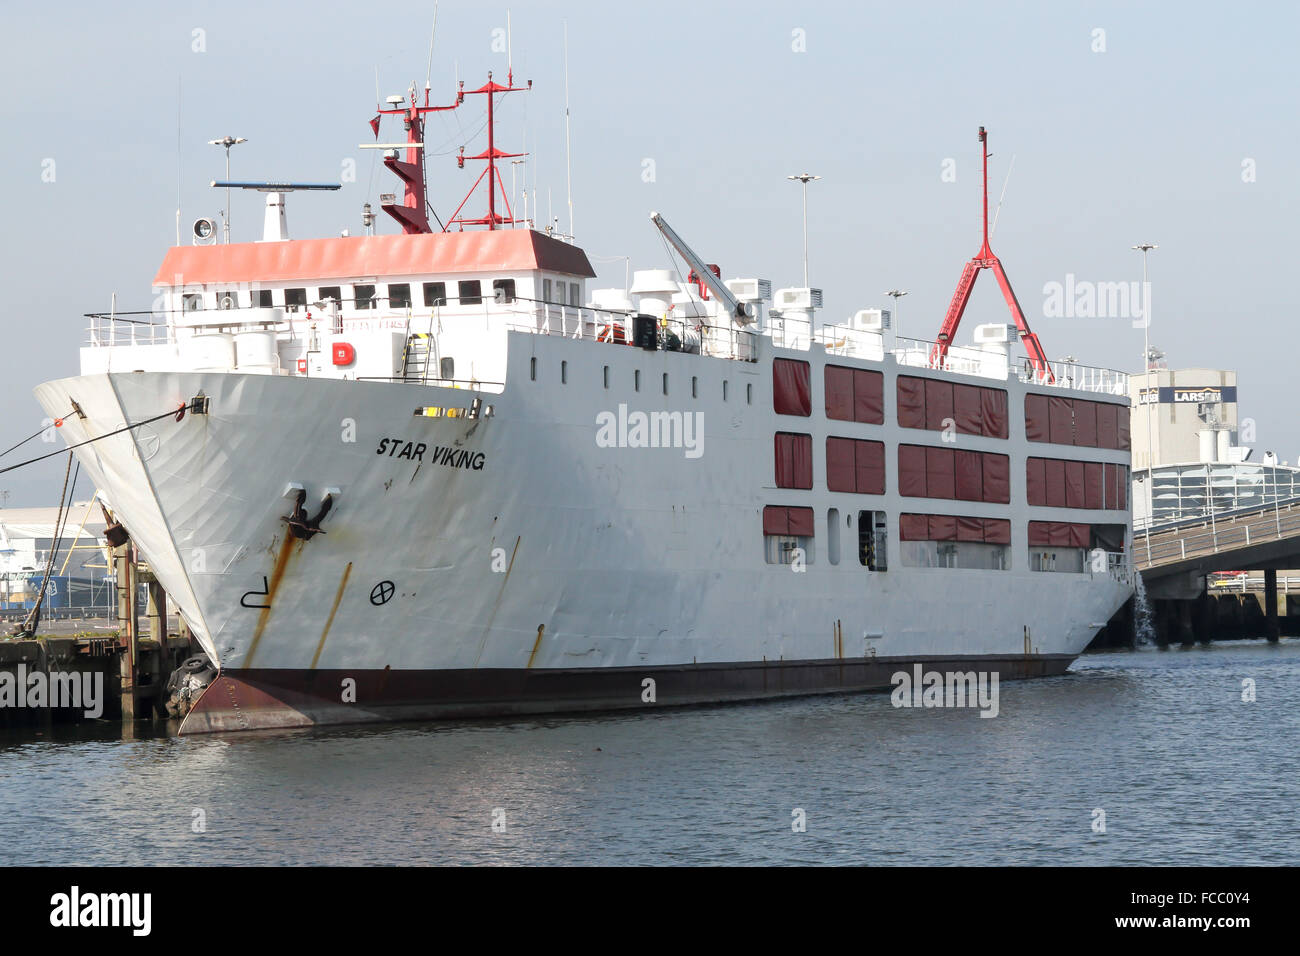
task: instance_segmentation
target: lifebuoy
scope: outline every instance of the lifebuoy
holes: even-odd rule
[[[613,323],[602,326],[597,336],[597,342],[609,342],[619,344],[627,344],[628,340],[623,325],[616,323]]]

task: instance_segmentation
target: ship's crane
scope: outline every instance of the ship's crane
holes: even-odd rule
[[[930,355],[931,364],[941,368],[970,298],[976,278],[982,269],[992,269],[1020,334],[1021,339],[1037,377],[1050,384],[1056,380],[1036,334],[1031,331],[999,259],[991,250],[989,243],[988,194],[988,159],[987,136],[985,128],[980,126],[979,135],[983,157],[983,243],[979,251],[965,267]]]
[[[738,324],[747,324],[753,320],[744,304],[737,299],[716,274],[713,268],[706,264],[657,212],[651,212],[650,219],[667,240],[689,265],[694,276],[701,280],[724,307],[727,314]]]

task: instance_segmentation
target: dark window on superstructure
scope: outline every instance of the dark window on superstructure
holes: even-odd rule
[[[569,304],[574,307],[580,306],[580,288],[578,283],[569,283]]]
[[[307,303],[306,288],[289,288],[284,290],[285,309],[293,311],[305,308]]]
[[[824,369],[825,413],[828,418],[870,424],[884,424],[883,375],[877,371],[827,364]]]
[[[216,296],[217,309],[226,310],[238,308],[238,291],[219,291]]]
[[[329,302],[331,300],[341,305],[342,299],[341,287],[337,286],[330,287],[319,287],[317,300],[325,304],[327,309]]]
[[[550,302],[552,294],[552,281],[548,278],[543,279],[542,292],[542,298],[544,302]]]
[[[425,307],[431,307],[444,306],[447,304],[446,293],[446,284],[443,282],[425,282],[423,285],[423,299]]]
[[[775,483],[777,487],[795,489],[811,489],[813,481],[812,450],[812,437],[808,434],[777,432],[774,439]]]
[[[634,370],[634,390],[639,392],[641,385],[641,374],[640,370]]]
[[[492,282],[494,301],[498,304],[508,304],[514,302],[516,291],[515,279],[497,279]]]
[[[567,360],[561,360],[561,380],[562,384],[567,384]]]
[[[411,305],[411,291],[409,283],[401,283],[399,284],[388,284],[388,291],[389,307],[395,309],[408,309]]]
[[[376,307],[375,290],[375,285],[371,284],[365,285],[356,285],[353,287],[354,295],[354,304],[356,309],[373,309]]]
[[[609,382],[610,378],[609,371],[609,366],[605,365],[603,368],[603,385],[605,389],[609,389]]]
[[[258,290],[252,293],[255,307],[264,308],[269,308],[273,307],[273,295],[272,290]]]
[[[458,282],[458,300],[460,305],[476,305],[481,304],[482,299],[481,290],[481,285],[479,280],[463,280]]]
[[[808,361],[778,358],[773,361],[773,393],[774,411],[778,414],[793,415],[807,417],[811,412],[810,367]]]
[[[858,511],[858,552],[860,564],[872,571],[887,571],[887,519],[884,511]]]
[[[196,312],[202,310],[203,306],[203,298],[202,294],[195,294],[191,293],[182,295],[182,310],[185,312]]]

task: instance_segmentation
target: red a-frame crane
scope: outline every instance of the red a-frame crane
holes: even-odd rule
[[[937,367],[944,366],[948,350],[961,320],[980,270],[989,269],[993,271],[1020,334],[1021,339],[1038,379],[1050,383],[1056,380],[1037,337],[1030,329],[1000,261],[991,250],[989,242],[988,193],[988,160],[987,133],[982,125],[979,130],[983,161],[983,243],[978,253],[966,264],[930,355],[931,364]]]

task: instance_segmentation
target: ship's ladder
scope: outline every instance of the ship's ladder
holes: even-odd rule
[[[427,382],[428,368],[433,349],[432,335],[428,333],[410,333],[407,338],[402,357],[403,381],[408,382]]]

